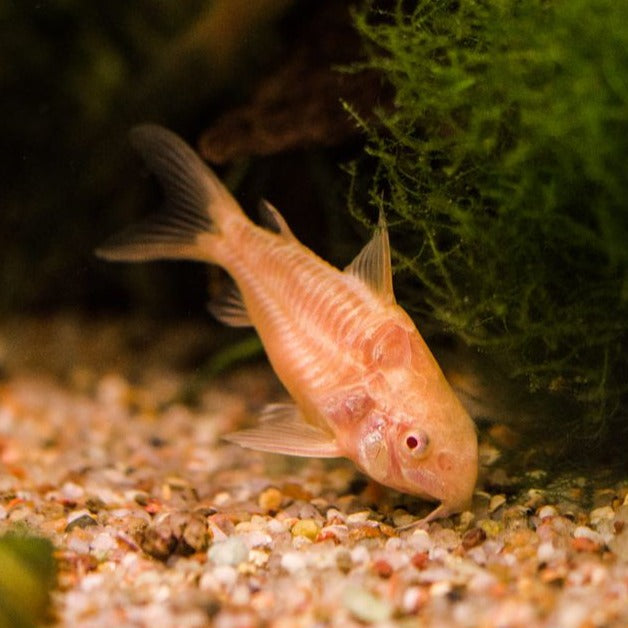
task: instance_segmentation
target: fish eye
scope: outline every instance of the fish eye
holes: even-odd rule
[[[429,446],[429,437],[423,430],[414,430],[405,435],[405,445],[407,449],[412,455],[414,457],[419,457],[426,453]]]

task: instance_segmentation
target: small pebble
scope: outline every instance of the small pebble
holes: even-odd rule
[[[295,500],[299,500],[308,502],[312,499],[312,495],[310,491],[309,491],[299,484],[293,483],[286,483],[282,485],[282,493],[286,496]]]
[[[340,549],[336,554],[336,564],[338,568],[341,572],[346,574],[351,570],[353,566],[353,562],[352,557],[350,552],[344,549]]]
[[[379,623],[387,621],[392,615],[392,608],[388,602],[374,595],[368,591],[360,587],[354,586],[348,586],[345,590],[342,597],[343,605],[356,619],[366,623]]]
[[[484,529],[475,527],[469,530],[463,535],[462,540],[462,546],[466,551],[478,545],[483,542],[486,538],[486,533]]]
[[[312,519],[304,519],[297,521],[291,529],[292,535],[296,537],[304,537],[312,541],[313,541],[317,538],[320,528],[318,523]]]
[[[289,573],[292,574],[296,573],[305,569],[307,565],[306,559],[301,552],[285,552],[281,558],[281,567]]]
[[[236,584],[238,576],[237,570],[231,565],[222,564],[224,565],[217,565],[213,571],[213,575],[217,582],[224,588],[229,590]]]
[[[259,507],[265,512],[276,511],[280,508],[283,500],[283,493],[278,489],[274,487],[270,487],[266,489],[259,495],[258,502]]]
[[[615,513],[612,507],[607,506],[596,508],[591,511],[589,519],[592,525],[595,526],[599,525],[602,521],[611,520],[615,517]]]
[[[498,494],[491,497],[489,504],[489,512],[492,513],[494,512],[506,503],[506,496],[503,494]]]
[[[106,508],[106,503],[100,498],[96,496],[91,496],[86,500],[85,504],[87,508],[91,514],[97,514],[102,510]]]
[[[392,518],[394,526],[398,528],[410,525],[417,519],[413,516],[403,509],[396,509],[393,513]]]
[[[261,567],[268,563],[269,558],[269,554],[267,552],[257,549],[251,549],[249,552],[249,561],[257,567]]]
[[[412,615],[416,614],[427,601],[428,597],[424,589],[416,586],[411,586],[404,592],[401,605],[404,612]]]
[[[199,552],[203,552],[207,549],[211,536],[211,532],[208,527],[205,518],[197,515],[191,517],[187,520],[180,539],[181,548],[180,553],[185,554]]]
[[[370,511],[366,510],[367,511],[360,511],[352,513],[346,516],[346,521],[349,523],[359,523],[367,521],[371,515]]]
[[[429,592],[431,597],[441,597],[449,594],[452,589],[452,583],[448,580],[441,581],[435,582],[430,586]]]
[[[210,547],[208,554],[209,559],[216,565],[224,565],[237,566],[247,560],[249,551],[245,543],[238,536],[232,536],[223,541],[215,543]]]
[[[426,552],[417,552],[411,557],[411,562],[414,567],[418,569],[424,569],[429,561],[429,554]]]
[[[98,557],[103,558],[110,552],[117,548],[118,545],[116,539],[109,533],[101,533],[95,537],[91,544],[92,549]]]
[[[540,563],[545,563],[555,559],[558,555],[558,553],[551,542],[544,542],[538,545],[537,552],[537,558]]]
[[[625,563],[628,563],[628,527],[624,527],[622,531],[615,536],[609,543],[609,546],[612,552],[617,556],[619,560]]]
[[[382,534],[378,525],[367,525],[371,522],[368,522],[364,524],[354,528],[350,530],[349,535],[350,540],[357,542],[366,539],[380,538]]]
[[[379,559],[373,563],[373,571],[380,577],[385,579],[390,577],[393,573],[393,568],[391,564],[387,561],[383,559]]]
[[[558,512],[556,508],[551,505],[546,505],[541,507],[538,511],[537,515],[541,520],[557,516]]]
[[[433,546],[433,541],[427,531],[420,529],[416,529],[408,539],[409,543],[415,551],[422,552],[428,552]]]
[[[468,529],[472,522],[474,521],[475,517],[474,513],[470,511],[463,511],[460,515],[460,530],[464,530]]]
[[[502,528],[501,524],[499,522],[488,519],[483,519],[478,522],[478,527],[482,529],[489,538],[497,537],[500,532]]]
[[[84,514],[75,518],[68,523],[65,529],[66,532],[69,532],[76,528],[84,529],[93,526],[97,526],[98,522],[91,516],[86,514]]]
[[[574,538],[586,538],[598,544],[599,545],[603,544],[603,539],[599,533],[586,526],[578,526],[573,533]]]
[[[64,498],[69,500],[78,501],[83,497],[85,492],[83,487],[73,482],[65,482],[61,488],[61,492]]]
[[[577,537],[572,539],[571,544],[574,550],[578,552],[587,552],[594,553],[600,550],[600,544],[586,537]]]

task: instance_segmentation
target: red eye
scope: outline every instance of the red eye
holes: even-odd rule
[[[405,435],[405,445],[414,458],[423,456],[427,452],[430,441],[428,435],[420,429],[416,429]]]

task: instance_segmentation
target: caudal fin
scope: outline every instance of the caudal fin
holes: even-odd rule
[[[133,146],[142,156],[148,167],[160,180],[166,195],[166,205],[164,209],[111,238],[95,251],[98,256],[113,261],[143,261],[157,259],[192,259],[208,261],[215,261],[212,240],[216,240],[228,215],[241,212],[239,205],[213,172],[181,138],[167,129],[156,125],[146,124],[134,128],[129,135]]]

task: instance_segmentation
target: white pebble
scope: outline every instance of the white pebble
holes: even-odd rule
[[[104,532],[97,535],[93,540],[91,544],[92,550],[98,557],[103,558],[111,551],[117,548],[117,540],[110,534],[112,533]]]
[[[574,538],[586,538],[592,541],[601,545],[605,542],[601,535],[597,532],[586,526],[579,526],[575,529],[573,534]]]
[[[326,513],[326,519],[329,521],[336,520],[343,521],[343,523],[346,519],[345,515],[336,509],[334,508],[329,508]]]
[[[425,593],[420,587],[412,586],[407,588],[403,595],[401,605],[402,609],[405,613],[412,614],[420,607],[425,600]]]
[[[261,567],[267,563],[269,559],[269,555],[265,552],[258,549],[252,549],[249,553],[249,560],[254,566]]]
[[[374,595],[368,591],[360,587],[352,586],[348,586],[345,590],[342,598],[344,607],[357,619],[366,623],[379,623],[384,622],[390,618],[392,614],[392,608],[388,602]]]
[[[364,564],[370,562],[370,555],[368,549],[362,545],[358,545],[351,550],[351,560],[354,565]]]
[[[430,550],[433,546],[433,542],[427,531],[421,529],[417,529],[406,539],[414,551],[419,552],[426,552]]]
[[[489,503],[489,512],[494,512],[499,508],[506,503],[506,496],[503,494],[498,494],[492,496]]]
[[[268,521],[267,528],[268,532],[272,534],[279,534],[286,531],[288,528],[285,522],[277,519],[272,519]]]
[[[468,584],[468,590],[472,593],[483,593],[489,591],[498,581],[495,575],[486,570],[480,570],[472,577]]]
[[[398,537],[391,537],[386,541],[385,545],[385,549],[388,551],[395,551],[401,548],[402,542],[402,540]]]
[[[231,595],[231,603],[237,606],[244,606],[250,603],[250,591],[247,585],[242,584],[235,587]]]
[[[61,492],[64,497],[70,500],[77,500],[81,499],[85,495],[85,491],[83,487],[73,482],[65,482],[61,488]]]
[[[345,518],[348,523],[358,523],[367,521],[369,519],[370,513],[369,511],[361,511],[350,514]]]
[[[592,525],[596,526],[600,524],[600,522],[613,519],[615,515],[613,508],[609,506],[603,506],[595,509],[591,511],[590,516],[590,521]]]
[[[537,551],[537,557],[540,562],[548,562],[557,557],[557,551],[551,542],[543,542],[538,546]]]
[[[89,554],[89,544],[87,540],[79,538],[79,536],[75,535],[70,535],[67,542],[67,548],[70,552],[74,552],[78,554]]]
[[[209,558],[215,565],[226,565],[237,566],[248,559],[248,549],[246,545],[240,537],[233,536],[212,545],[207,553]]]
[[[253,530],[243,535],[242,534],[242,539],[246,546],[250,549],[257,547],[264,547],[272,545],[273,540],[271,536],[259,530]]]
[[[431,597],[442,597],[448,594],[452,589],[452,583],[447,580],[443,581],[435,582],[430,586],[429,592]]]
[[[548,518],[556,516],[558,512],[554,506],[550,505],[545,505],[539,509],[538,513],[538,517],[542,520]]]
[[[104,577],[102,573],[91,573],[86,575],[81,579],[80,584],[80,589],[84,591],[98,591],[103,587]]]
[[[281,565],[283,569],[292,574],[303,570],[307,567],[307,563],[302,553],[297,552],[287,552],[282,556],[281,561]]]
[[[238,575],[237,570],[233,566],[227,565],[221,565],[214,568],[213,574],[216,581],[224,588],[228,590],[231,590],[237,581]]]

